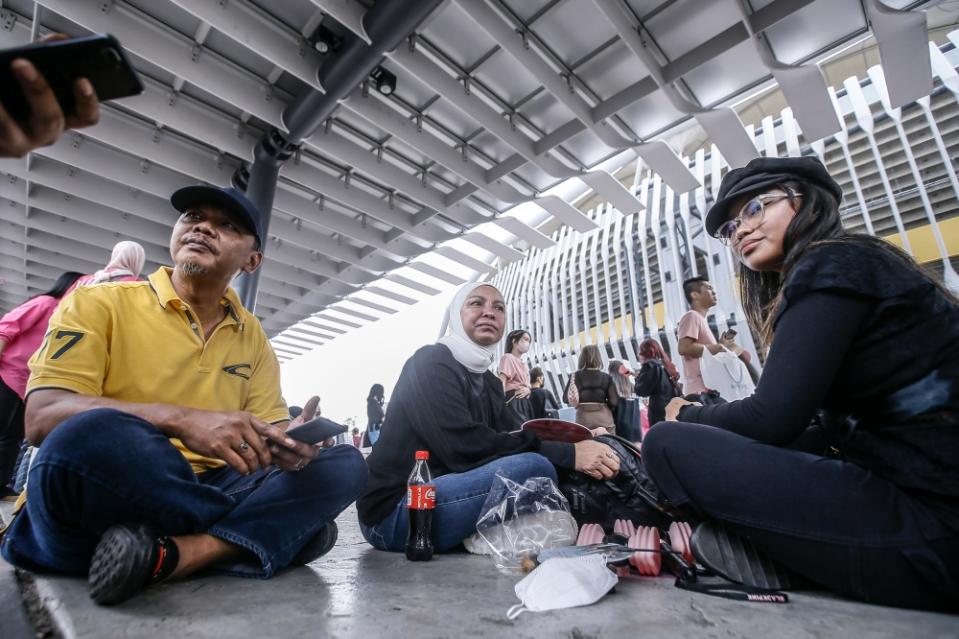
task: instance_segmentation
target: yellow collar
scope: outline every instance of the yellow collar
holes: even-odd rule
[[[172,301],[176,309],[189,308],[189,304],[182,300],[176,292],[171,279],[173,268],[162,266],[148,277],[149,281],[153,290],[157,296],[159,303],[165,309]],[[243,309],[242,303],[234,290],[229,286],[219,303],[228,310],[228,322],[242,327],[241,315],[237,309]]]

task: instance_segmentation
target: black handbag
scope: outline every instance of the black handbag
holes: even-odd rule
[[[628,519],[638,526],[668,527],[671,522],[677,520],[678,513],[667,504],[646,471],[639,449],[629,441],[615,435],[601,435],[594,439],[611,447],[620,459],[620,470],[616,476],[607,480],[598,480],[577,471],[570,471],[560,480],[560,489],[570,504],[570,511],[580,526],[587,523],[598,523],[610,530],[617,519]]]

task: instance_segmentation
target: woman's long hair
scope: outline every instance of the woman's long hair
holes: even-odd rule
[[[507,334],[505,345],[505,354],[512,354],[515,344],[525,335],[531,335],[526,329],[516,329]]]
[[[846,233],[840,219],[839,204],[829,192],[818,185],[788,181],[776,187],[796,194],[790,201],[799,200],[800,204],[796,214],[787,227],[783,239],[784,264],[781,271],[752,271],[740,261],[739,268],[739,281],[741,298],[749,326],[759,338],[764,347],[768,348],[772,341],[775,312],[782,301],[782,285],[795,265],[808,251],[816,246],[833,243],[856,244],[881,250],[893,257],[906,267],[921,275],[932,283],[950,299],[955,300],[953,295],[925,271],[905,252],[884,240],[868,235]]]
[[[647,338],[642,341],[639,346],[639,355],[644,360],[657,359],[661,361],[668,375],[674,382],[678,382],[680,376],[678,371],[671,359],[666,353],[658,341],[651,338]]]
[[[602,360],[602,356],[597,345],[586,345],[580,353],[578,360],[578,370],[591,369],[601,369],[603,365]]]
[[[49,296],[58,299],[62,299],[64,295],[68,292],[77,280],[85,274],[78,272],[66,272],[59,276],[50,289],[36,296]]]
[[[608,373],[612,378],[618,394],[620,398],[627,399],[633,396],[634,392],[633,388],[633,384],[629,377],[621,373],[620,370],[624,365],[622,361],[618,360],[611,360],[607,368]]]
[[[383,402],[384,398],[385,390],[382,384],[377,383],[372,385],[368,395],[368,399],[374,399],[381,403]]]

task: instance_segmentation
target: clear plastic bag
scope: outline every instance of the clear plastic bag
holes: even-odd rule
[[[535,558],[541,550],[575,544],[578,531],[576,523],[570,512],[567,501],[553,481],[545,477],[531,478],[521,485],[497,473],[477,523],[477,533],[467,540],[466,545],[469,551],[492,555],[498,569],[505,574],[519,574],[529,571],[534,565]]]

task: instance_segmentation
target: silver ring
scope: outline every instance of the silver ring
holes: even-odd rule
[[[250,448],[249,444],[245,441],[242,441],[239,445],[238,447],[240,452],[244,453],[248,451]]]
[[[615,459],[616,457],[616,455],[614,453],[608,452],[606,453],[607,457]]]
[[[304,458],[300,457],[299,456],[298,460],[293,469],[295,471],[301,471],[304,466]]]

